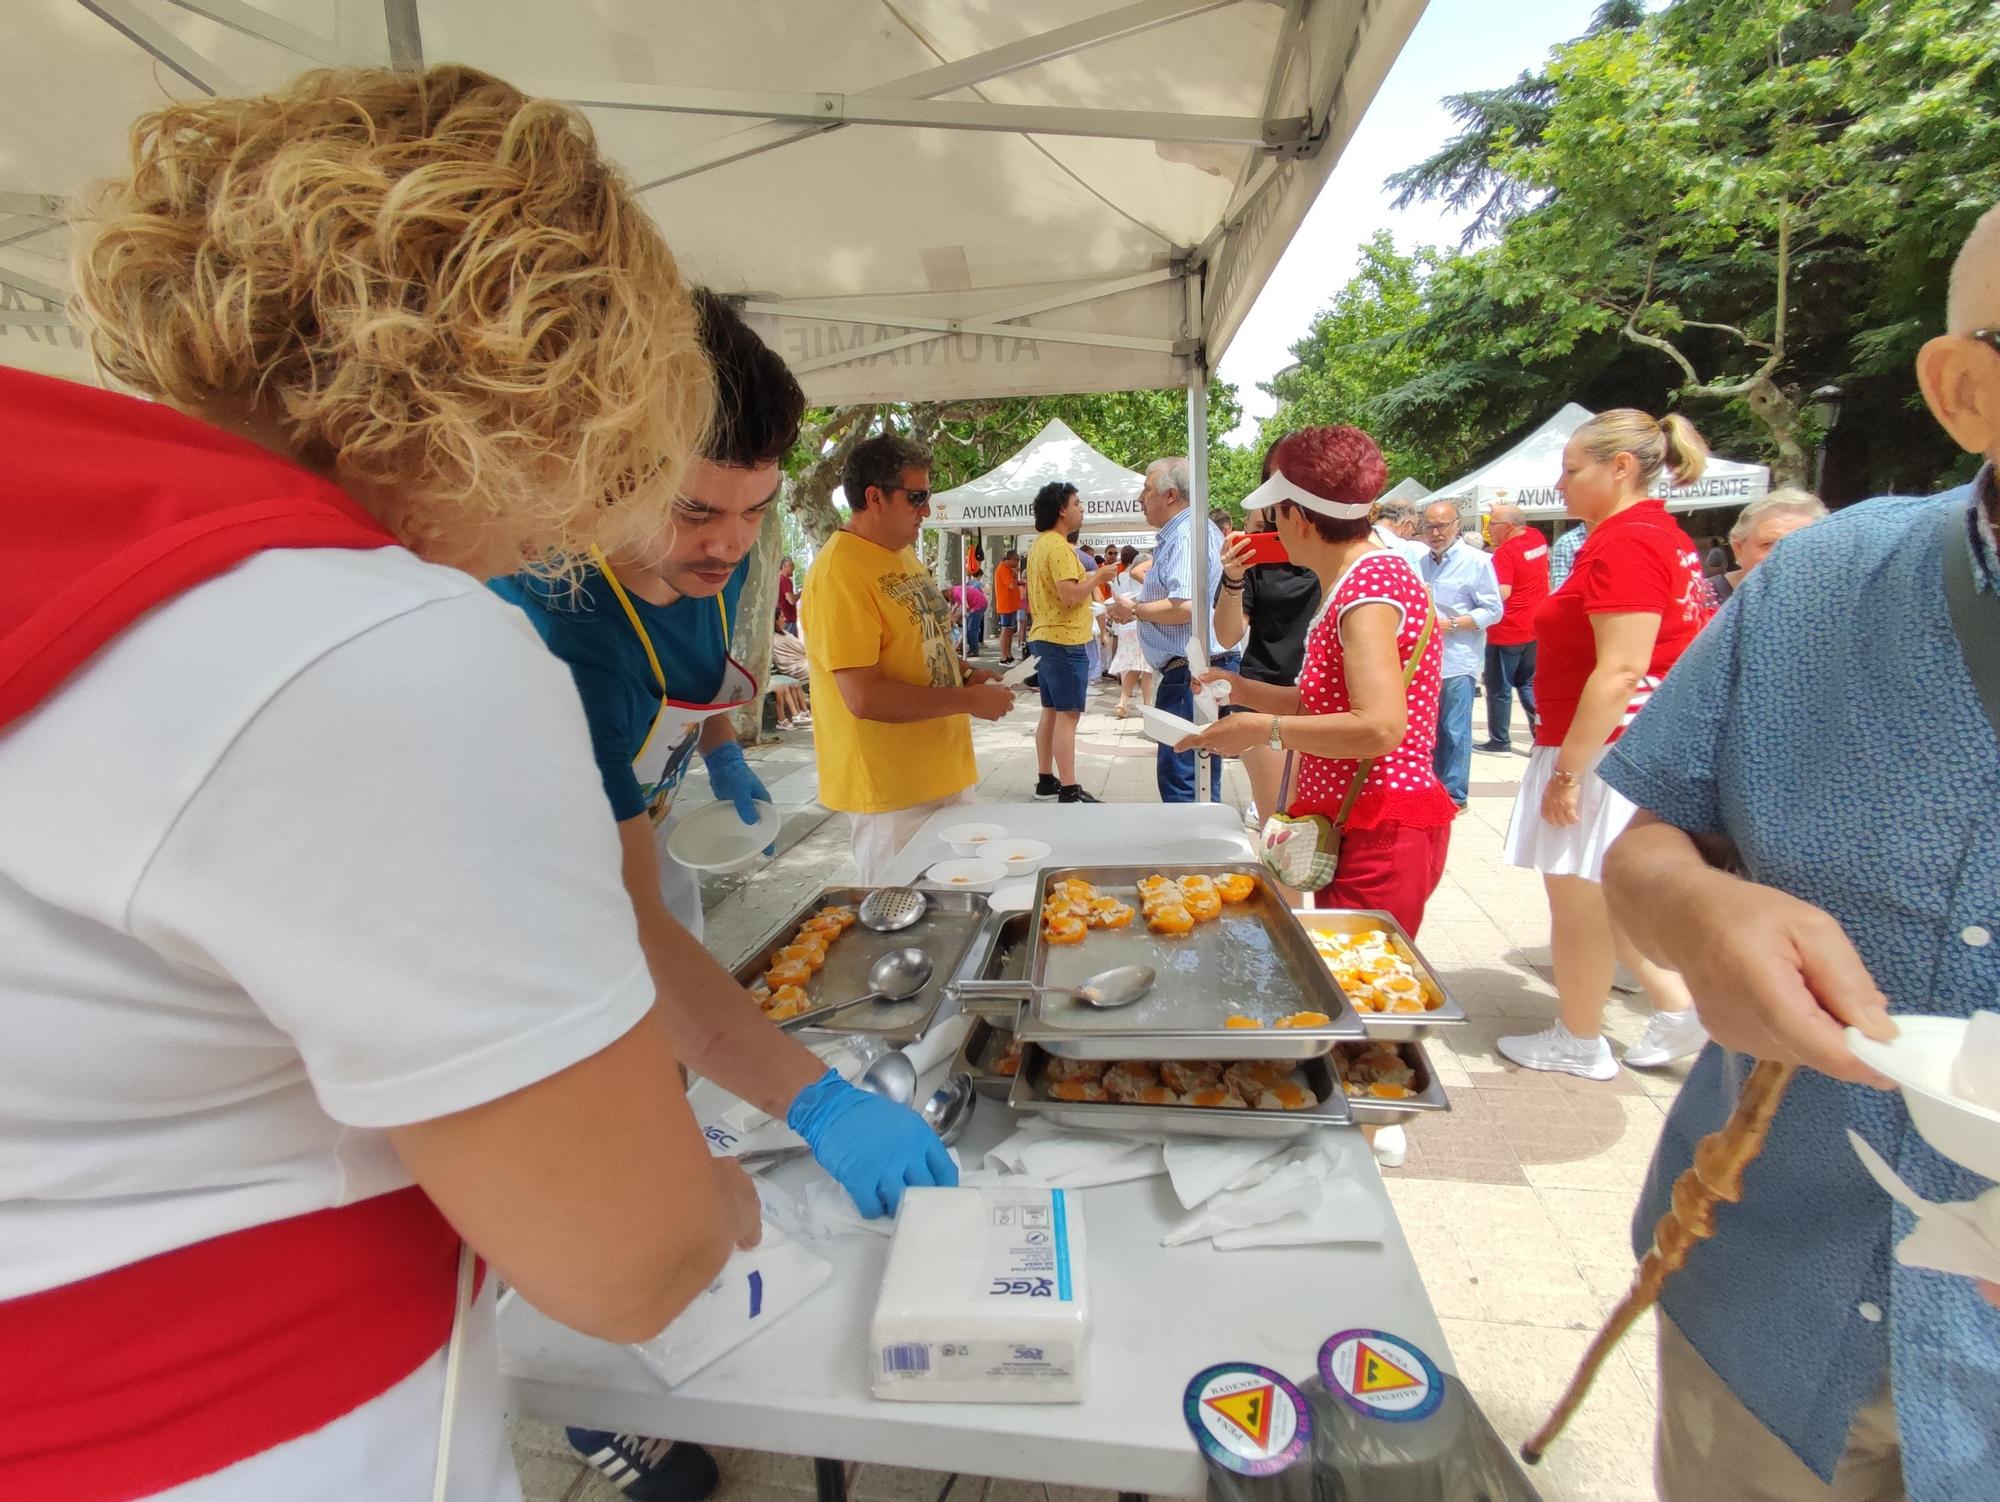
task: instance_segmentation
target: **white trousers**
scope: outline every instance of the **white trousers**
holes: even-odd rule
[[[889,867],[934,813],[949,807],[971,804],[974,800],[966,790],[957,793],[901,809],[872,814],[850,813],[853,852],[857,868],[857,884],[863,886],[881,886]]]

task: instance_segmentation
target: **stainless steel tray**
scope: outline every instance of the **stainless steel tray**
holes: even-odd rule
[[[1065,1102],[1047,1096],[1045,1074],[1051,1055],[1032,1043],[1024,1048],[1020,1070],[1012,1085],[1008,1104],[1018,1111],[1038,1113],[1062,1126],[1113,1132],[1225,1138],[1290,1138],[1321,1127],[1351,1125],[1354,1119],[1326,1057],[1309,1058],[1299,1062],[1307,1083],[1321,1101],[1315,1109],[1289,1112],[1115,1103]]]
[[[974,997],[965,999],[961,1007],[971,1025],[953,1065],[954,1071],[969,1074],[976,1092],[1005,1101],[1013,1086],[1013,1076],[994,1072],[990,1064],[1011,1043],[1022,1003],[1016,998]],[[999,914],[986,930],[984,948],[962,968],[967,979],[1019,979],[1026,965],[1033,922],[1028,913]]]
[[[826,965],[805,987],[814,1009],[784,1023],[786,1030],[812,1029],[827,1032],[875,1034],[896,1047],[913,1041],[929,1028],[970,947],[989,919],[989,907],[983,894],[934,890],[924,917],[907,929],[883,935],[854,924],[830,947]],[[921,947],[933,960],[933,976],[916,996],[904,1002],[852,1007],[818,1026],[814,1019],[832,1012],[840,1003],[868,995],[867,972],[884,951],[905,947]],[[855,906],[874,889],[842,886],[824,889],[769,933],[732,972],[746,986],[757,980],[807,917],[829,905]]]
[[[1368,1011],[1349,1001],[1370,1037],[1396,1041],[1415,1041],[1434,1028],[1466,1023],[1467,1013],[1392,914],[1377,910],[1294,910],[1294,916],[1305,929],[1349,934],[1377,928],[1388,932],[1414,967],[1429,999],[1438,1003],[1423,1013],[1379,1013]]]
[[[1012,1008],[1006,1012],[995,1012],[984,1007],[966,1009],[970,1027],[953,1066],[953,1070],[968,1075],[976,1092],[996,1099],[1005,1100],[1010,1096],[1015,1079],[1013,1075],[998,1072],[992,1065],[1014,1040]]]
[[[1426,1051],[1421,1043],[1371,1038],[1370,1043],[1387,1043],[1412,1066],[1415,1078],[1416,1097],[1393,1101],[1350,1095],[1344,1097],[1350,1114],[1356,1124],[1387,1125],[1406,1122],[1426,1113],[1448,1111],[1450,1107],[1446,1092],[1431,1068]]]
[[[1051,867],[1042,871],[1029,931],[1031,948],[1024,977],[1037,984],[1071,985],[1112,966],[1145,963],[1159,972],[1153,991],[1133,1006],[1100,1012],[1068,997],[1035,996],[1024,1013],[1019,1035],[1062,1057],[1081,1059],[1304,1059],[1326,1054],[1337,1040],[1365,1037],[1365,1030],[1296,920],[1255,863],[1238,864]],[[1050,945],[1042,939],[1038,912],[1052,883],[1079,877],[1137,905],[1136,882],[1148,874],[1220,876],[1239,872],[1259,877],[1258,894],[1245,904],[1225,906],[1223,915],[1180,939],[1153,935],[1138,915],[1127,929],[1093,931],[1077,945]],[[1276,1029],[1276,1020],[1302,1010],[1326,1014],[1329,1024],[1315,1029]],[[1259,1019],[1263,1028],[1227,1028],[1224,1021],[1232,1015]]]

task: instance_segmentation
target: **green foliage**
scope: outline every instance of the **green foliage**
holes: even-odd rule
[[[1967,228],[2000,194],[2000,12],[1986,0],[1679,0],[1647,18],[1610,17],[1512,87],[1451,102],[1468,128],[1443,151],[1390,181],[1411,197],[1482,206],[1474,228],[1494,231],[1490,244],[1435,266],[1399,346],[1420,366],[1370,408],[1387,427],[1443,418],[1477,404],[1469,426],[1492,428],[1522,404],[1543,413],[1571,394],[1592,404],[1687,405],[1713,440],[1755,450],[1796,476],[1816,436],[1805,397],[1827,381],[1848,389],[1838,447],[1854,456],[1853,491],[1931,485],[1954,466],[1938,434],[1909,431],[1910,357],[1941,324],[1946,270]]]

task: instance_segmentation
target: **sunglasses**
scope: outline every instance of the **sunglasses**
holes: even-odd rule
[[[930,489],[913,489],[901,486],[892,486],[885,489],[885,495],[902,494],[912,509],[919,510],[926,509],[929,505],[932,494]]]

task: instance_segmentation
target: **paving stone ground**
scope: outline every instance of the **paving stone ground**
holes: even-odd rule
[[[1589,1339],[1631,1278],[1629,1217],[1653,1147],[1687,1064],[1599,1083],[1517,1070],[1494,1051],[1496,1036],[1543,1027],[1554,1013],[1545,904],[1538,877],[1503,865],[1499,853],[1526,749],[1509,756],[1475,754],[1469,811],[1455,824],[1445,880],[1431,902],[1419,944],[1470,1013],[1468,1025],[1444,1032],[1431,1053],[1454,1109],[1411,1129],[1407,1163],[1384,1176],[1461,1374],[1505,1440],[1518,1445],[1545,1417]],[[818,806],[810,732],[790,732],[750,753],[787,819],[777,859],[749,876],[710,881],[704,891],[710,949],[731,963],[821,885],[853,879],[845,819]],[[1533,1476],[1546,1502],[1640,1502],[1653,1497],[1650,1455],[1655,1412],[1654,1331],[1644,1323],[1625,1340],[1561,1443]],[[1153,748],[1133,718],[1115,719],[1116,689],[1100,684],[1079,730],[1079,780],[1104,801],[1156,801]],[[574,1459],[556,1428],[519,1421],[512,1429],[528,1502],[618,1502],[622,1495]],[[1002,723],[974,726],[983,801],[1025,800],[1035,779],[1032,695]],[[812,1494],[812,1462],[800,1457],[722,1451],[722,1502],[758,1502]],[[855,1502],[936,1502],[951,1478],[930,1472],[858,1465],[849,1476]],[[1110,1502],[1107,1494],[964,1476],[949,1491],[953,1502]],[[1614,995],[1606,1024],[1616,1046],[1635,1043],[1647,1020],[1643,1002]],[[1242,807],[1248,783],[1231,763],[1224,796]],[[685,799],[708,798],[698,780]]]

